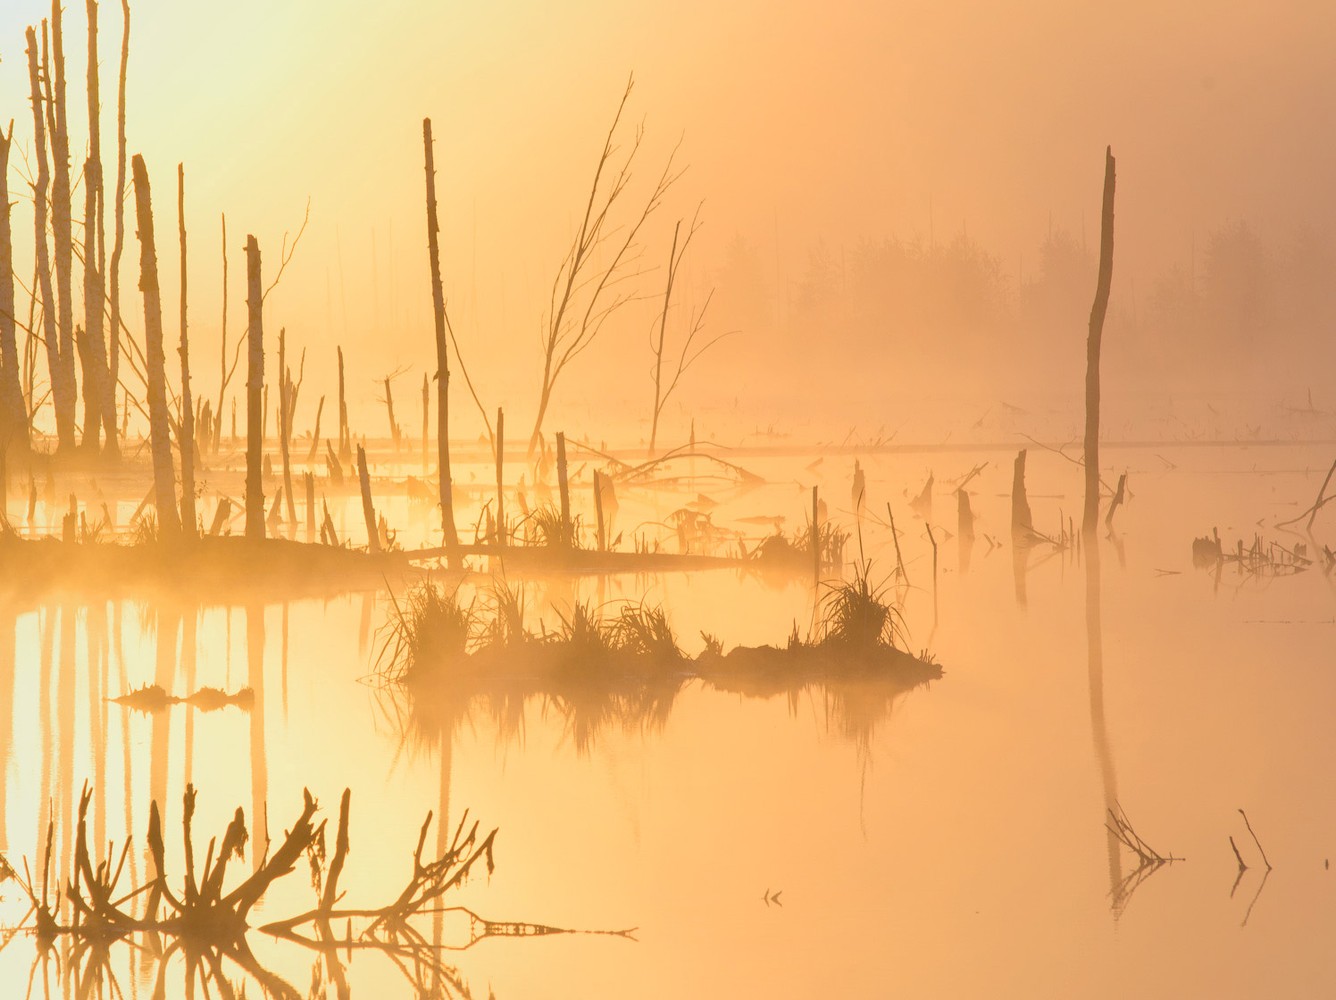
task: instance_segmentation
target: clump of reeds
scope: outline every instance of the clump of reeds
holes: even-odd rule
[[[473,603],[462,604],[457,590],[448,590],[429,579],[407,591],[402,601],[391,594],[392,607],[387,636],[378,661],[378,668],[392,679],[402,679],[417,666],[425,662],[445,662],[462,657],[468,652],[475,623]]]
[[[474,603],[464,604],[456,591],[450,591],[428,580],[412,588],[404,598],[394,600],[387,636],[376,667],[382,678],[392,682],[406,681],[418,670],[460,662],[467,656],[495,657],[520,653],[540,653],[551,664],[593,665],[613,656],[668,663],[684,658],[664,608],[643,602],[625,602],[614,615],[606,616],[585,601],[574,605],[556,630],[535,634],[525,626],[525,599],[522,587],[511,588],[503,581],[495,581],[479,609]]]
[[[523,523],[527,545],[571,549],[579,547],[580,525],[580,517],[564,518],[560,509],[552,503],[545,503],[532,510]]]
[[[788,568],[808,572],[812,565],[812,545],[810,523],[787,535],[778,532],[765,538],[752,550],[749,559],[764,568]],[[851,535],[832,522],[826,521],[818,525],[817,542],[822,570],[837,570],[843,566],[845,549]]]
[[[682,654],[664,609],[660,606],[651,606],[642,601],[623,605],[618,615],[607,624],[607,636],[611,646],[620,652],[646,657],[659,661],[670,661],[680,659]]]
[[[887,646],[899,649],[906,638],[903,617],[890,599],[886,587],[872,584],[870,559],[855,565],[854,579],[831,586],[823,604],[818,630],[819,642],[860,651],[868,651]]]

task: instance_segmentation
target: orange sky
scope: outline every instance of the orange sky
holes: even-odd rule
[[[648,124],[644,176],[681,134],[689,169],[651,234],[651,253],[665,254],[673,220],[706,200],[696,268],[707,270],[736,232],[754,242],[784,273],[800,271],[811,243],[847,244],[863,236],[971,233],[1013,273],[1032,257],[1050,222],[1094,236],[1104,144],[1119,157],[1119,280],[1128,281],[1188,257],[1193,238],[1231,218],[1249,218],[1265,233],[1335,223],[1330,178],[1336,175],[1336,93],[1326,65],[1336,39],[1336,6],[1325,3],[1098,4],[1032,1],[1017,4],[684,2],[650,6],[610,2],[449,4],[243,0],[225,5],[139,0],[132,7],[129,150],[144,153],[166,212],[174,165],[187,164],[193,312],[202,357],[215,353],[220,276],[218,214],[227,211],[233,266],[233,330],[241,317],[240,247],[254,231],[272,268],[284,230],[296,228],[309,195],[312,225],[266,320],[313,350],[312,371],[325,378],[329,342],[337,338],[368,377],[430,363],[430,301],[423,243],[420,119],[436,120],[446,286],[458,331],[488,403],[532,410],[539,368],[535,345],[548,284],[569,237],[602,134],[628,71],[637,73],[631,112]],[[0,95],[24,145],[30,141],[22,28],[50,11],[32,0],[9,0],[0,11]],[[120,26],[119,5],[102,3],[103,98],[112,99]],[[72,102],[82,102],[83,6],[66,10]],[[642,356],[648,321],[638,316],[612,332],[631,359]],[[596,364],[572,384],[594,392],[624,389]],[[766,331],[746,331],[721,357],[739,359]],[[77,151],[86,133],[82,109],[70,114]],[[14,214],[18,233],[31,223],[23,205]]]

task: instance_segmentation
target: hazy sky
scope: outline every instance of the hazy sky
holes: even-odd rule
[[[628,72],[637,74],[631,114],[645,119],[644,181],[680,135],[687,171],[651,234],[651,252],[665,255],[673,221],[705,199],[696,271],[708,269],[737,232],[796,273],[817,238],[837,247],[864,236],[969,233],[1014,271],[1033,255],[1050,222],[1095,237],[1103,147],[1111,142],[1119,163],[1119,280],[1187,260],[1193,238],[1232,218],[1248,218],[1265,234],[1336,224],[1331,178],[1336,175],[1336,90],[1328,66],[1336,40],[1336,3],[1103,3],[1033,0],[1015,3],[683,2],[651,5],[595,0],[472,3],[242,0],[226,4],[140,0],[133,4],[129,106],[130,151],[146,155],[167,232],[175,163],[187,164],[193,309],[203,356],[215,350],[220,276],[218,215],[227,211],[232,262],[232,329],[241,328],[243,237],[254,231],[272,271],[284,230],[296,228],[309,195],[312,224],[266,320],[323,355],[309,362],[322,379],[331,341],[341,341],[366,377],[431,362],[431,328],[422,213],[421,118],[435,119],[447,290],[466,354],[488,402],[532,411],[539,368],[536,344],[548,284],[572,232],[601,138]],[[31,143],[22,29],[50,11],[32,0],[6,0],[0,11],[0,94],[23,145]],[[83,4],[66,10],[74,149],[83,144]],[[120,6],[103,1],[101,38],[103,99],[114,100]],[[584,389],[626,392],[625,380],[594,366],[581,375]],[[608,332],[643,354],[645,320]],[[745,331],[729,357],[765,331]],[[19,205],[15,229],[31,225]]]

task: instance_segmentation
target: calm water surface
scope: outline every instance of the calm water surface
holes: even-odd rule
[[[381,905],[399,892],[428,809],[498,828],[495,874],[470,880],[455,899],[485,917],[591,930],[637,928],[634,939],[585,935],[483,940],[448,955],[462,986],[478,997],[1142,996],[1336,996],[1336,871],[1336,766],[1330,717],[1336,701],[1336,579],[1318,570],[1266,579],[1191,569],[1193,534],[1304,541],[1270,527],[1308,505],[1331,458],[1323,447],[1105,449],[1106,469],[1128,472],[1133,496],[1100,546],[1093,587],[1089,555],[1042,545],[1015,559],[1009,529],[1012,452],[870,456],[862,543],[878,580],[895,565],[884,505],[893,504],[910,582],[904,611],[913,650],[928,649],[946,669],[944,678],[885,704],[810,687],[793,697],[745,698],[686,683],[663,715],[633,724],[575,725],[559,704],[534,700],[507,714],[481,702],[428,706],[369,682],[388,608],[384,592],[272,605],[184,607],[167,596],[94,605],[56,598],[0,608],[0,710],[4,713],[0,848],[12,862],[35,857],[49,816],[66,829],[85,780],[101,788],[93,820],[100,840],[143,834],[152,797],[168,803],[169,865],[180,866],[178,803],[188,780],[200,787],[197,835],[220,833],[233,809],[269,803],[268,830],[276,839],[298,814],[304,786],[332,813],[345,786],[352,789],[351,854],[343,880],[349,905]],[[550,624],[574,599],[662,601],[689,653],[709,631],[731,644],[780,643],[813,620],[810,580],[773,581],[725,571],[528,583],[533,614]],[[815,482],[837,520],[851,527],[851,458],[744,460],[772,484],[746,492],[701,483],[685,492],[627,492],[618,515],[627,537],[703,492],[720,501],[713,521],[775,514],[800,527]],[[1030,449],[1029,490],[1037,528],[1050,532],[1080,508],[1080,468],[1052,452]],[[180,695],[202,685],[256,689],[251,709],[132,711],[103,699],[155,681]],[[306,996],[328,979],[315,955],[252,933],[251,945],[265,966]],[[412,984],[383,956],[357,952],[346,967],[354,997],[414,997]],[[1186,859],[1136,878],[1136,856],[1109,841],[1104,810],[1115,800],[1153,848]],[[150,950],[118,945],[111,963],[123,996],[151,997],[161,971]],[[0,996],[24,996],[34,972],[35,942],[21,934],[0,949]],[[979,539],[962,567],[951,482],[987,461],[971,485]],[[33,996],[80,994],[60,946],[35,973]],[[931,544],[908,503],[931,471],[937,479],[931,518],[939,545],[935,625]],[[300,869],[264,902],[262,919],[307,909],[312,891]],[[391,523],[427,538],[426,513],[402,499],[383,504]],[[177,955],[161,978],[165,996],[185,996],[185,964]],[[23,916],[22,893],[9,881],[0,910],[9,925]],[[359,507],[338,510],[343,536],[359,542]],[[1245,809],[1274,869],[1267,875],[1238,809]],[[1332,543],[1336,513],[1318,518],[1318,542]],[[1251,868],[1238,880],[1231,835]],[[143,879],[146,859],[135,850],[131,875]]]

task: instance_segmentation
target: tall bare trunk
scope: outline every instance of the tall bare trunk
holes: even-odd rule
[[[338,458],[342,461],[348,461],[351,455],[351,437],[348,419],[345,391],[344,358],[341,346],[337,348],[338,356],[339,425],[339,439]]]
[[[215,453],[219,451],[224,397],[228,381],[227,362],[227,319],[228,269],[226,217],[224,212],[221,216],[222,274],[222,317],[220,355],[220,387],[217,404],[217,417],[211,435],[212,449]]]
[[[8,161],[13,135],[12,121],[7,132],[0,130],[0,464],[7,450],[26,451],[30,443],[28,419],[20,379],[20,364],[17,352],[13,260],[13,249],[8,182]]]
[[[109,316],[111,325],[108,347],[109,380],[112,388],[112,404],[114,412],[114,393],[119,381],[119,346],[121,317],[120,300],[120,265],[124,244],[124,202],[126,175],[126,83],[130,29],[130,14],[128,0],[122,0],[123,30],[119,75],[117,129],[117,175],[114,202],[114,240],[110,268]]]
[[[1115,161],[1110,147],[1106,147],[1106,156],[1101,219],[1101,245],[1097,289],[1090,316],[1087,350],[1086,397],[1086,417],[1084,445],[1085,491],[1083,531],[1088,536],[1097,530],[1099,507],[1099,456],[1100,357],[1103,326],[1110,294],[1113,258],[1113,236],[1115,181]]]
[[[64,405],[66,393],[60,351],[55,298],[47,237],[48,197],[50,178],[47,154],[46,122],[35,31],[29,26],[26,34],[30,81],[34,120],[34,148],[37,160],[37,176],[34,185],[34,219],[38,282],[42,301],[43,332],[58,432],[58,446],[73,445],[73,425],[71,408]]]
[[[192,540],[196,534],[195,479],[194,475],[195,427],[190,378],[187,325],[187,234],[184,215],[184,164],[178,164],[178,206],[180,257],[180,355],[182,384],[181,401],[181,419],[179,439],[182,487],[181,516],[186,537]]]
[[[171,453],[170,424],[166,395],[165,360],[162,311],[149,180],[143,157],[135,154],[132,161],[139,241],[141,246],[140,288],[143,294],[145,315],[145,346],[151,454],[155,481],[155,494],[161,538],[174,538],[180,535],[181,526],[177,511],[174,473]]]
[[[248,300],[247,459],[245,506],[245,536],[251,539],[263,539],[265,535],[265,516],[262,486],[263,387],[264,379],[261,262],[260,251],[255,236],[249,235],[246,243]]]
[[[65,65],[60,0],[53,0],[51,24],[52,59],[54,71],[52,100],[53,126],[51,138],[53,179],[52,186],[52,218],[54,241],[54,259],[58,314],[60,370],[59,379],[62,391],[56,395],[53,376],[53,397],[57,412],[58,448],[68,450],[75,446],[75,413],[74,332],[72,292],[73,251],[69,145],[67,123]]]
[[[293,397],[294,393],[290,370],[286,365],[285,352],[285,329],[281,329],[279,340],[280,397],[279,402],[279,430],[284,492],[286,497],[289,524],[295,524],[296,518],[292,483],[290,457],[290,445],[293,411],[295,405]]]
[[[449,373],[443,288],[440,272],[438,237],[439,229],[435,185],[432,131],[431,120],[425,117],[423,128],[426,186],[426,205],[437,359],[439,492],[445,545],[450,550],[458,546],[458,539],[453,513],[449,442]]]
[[[86,0],[88,28],[88,53],[87,86],[89,129],[89,154],[85,169],[85,219],[84,292],[86,353],[85,368],[85,419],[84,446],[97,448],[99,423],[106,439],[105,452],[111,456],[119,455],[115,395],[109,374],[103,315],[106,294],[105,211],[105,194],[101,154],[100,91],[98,72],[98,17],[96,0]]]

